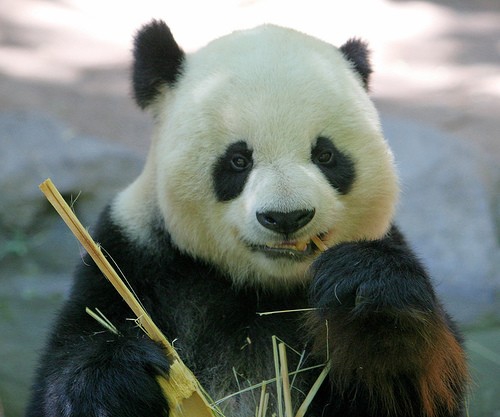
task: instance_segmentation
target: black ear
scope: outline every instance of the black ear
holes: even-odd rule
[[[360,75],[366,90],[369,90],[369,81],[372,70],[370,60],[370,53],[367,43],[358,39],[354,38],[347,41],[340,49],[346,59],[351,62],[355,71]]]
[[[159,92],[161,86],[166,84],[173,85],[180,74],[185,55],[174,39],[169,28],[163,21],[157,20],[153,20],[139,30],[134,41],[133,60],[133,91],[136,102],[140,107],[144,109],[152,102]]]

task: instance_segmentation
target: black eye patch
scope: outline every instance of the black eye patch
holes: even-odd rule
[[[222,155],[218,159],[214,166],[212,174],[215,193],[219,201],[228,201],[237,197],[243,190],[244,186],[253,166],[252,152],[244,141],[239,141],[230,145]]]
[[[311,160],[322,172],[332,186],[342,194],[347,194],[349,191],[355,179],[356,174],[354,164],[350,157],[336,148],[330,139],[323,137],[318,137],[317,141],[311,152]]]

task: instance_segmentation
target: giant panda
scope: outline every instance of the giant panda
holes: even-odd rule
[[[463,415],[468,376],[461,336],[437,298],[428,274],[393,222],[399,187],[393,156],[383,136],[376,111],[367,94],[371,70],[367,44],[354,38],[339,48],[294,30],[268,25],[231,33],[188,55],[179,47],[165,22],[154,20],[140,29],[135,37],[132,82],[136,104],[150,112],[154,121],[153,142],[142,173],[104,211],[93,234],[124,275],[152,317],[214,400],[227,417],[255,416],[259,391],[229,395],[275,377],[272,336],[284,341],[289,348],[289,368],[302,370],[293,376],[292,401],[295,411],[316,379],[323,363],[330,362],[331,370],[309,407],[307,416],[377,417],[430,417]],[[88,257],[77,269],[73,288],[57,319],[40,362],[26,416],[160,417],[169,415],[169,407],[155,379],[159,375],[169,378],[169,366],[161,347],[147,338],[131,319],[131,312]],[[85,307],[97,308],[119,329],[119,336],[107,331],[85,312]],[[276,391],[270,382],[268,415],[277,414]]]

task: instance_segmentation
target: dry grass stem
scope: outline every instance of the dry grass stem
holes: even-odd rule
[[[300,309],[280,310],[275,311],[263,312],[257,312],[256,314],[260,316],[264,316],[276,314],[291,313],[301,312],[305,312],[317,310],[317,308],[304,308]]]
[[[112,333],[116,335],[120,335],[119,331],[117,329],[105,316],[100,310],[96,308],[96,310],[97,314],[87,307],[86,308],[86,313],[90,315],[93,318],[106,329]]]
[[[266,415],[267,409],[267,405],[269,398],[269,393],[266,392],[267,384],[263,382],[261,389],[261,391],[259,405],[256,412],[256,417],[265,417]]]
[[[296,417],[304,417],[305,414],[316,394],[330,371],[330,362],[324,368],[318,377],[308,393],[306,397],[299,408],[295,416]]]
[[[278,347],[279,353],[279,357],[281,368],[281,373],[283,394],[285,409],[285,417],[293,417],[293,412],[291,396],[291,390],[289,378],[288,368],[288,364],[286,351],[286,347],[284,343],[280,343]]]
[[[275,370],[276,380],[276,393],[278,409],[278,417],[283,417],[283,411],[282,388],[282,382],[280,376],[280,372],[279,353],[278,346],[277,337],[273,335],[272,337],[273,353]]]

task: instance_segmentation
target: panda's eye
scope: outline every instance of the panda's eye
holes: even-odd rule
[[[253,166],[253,152],[245,141],[239,141],[231,144],[227,147],[224,153],[220,155],[213,167],[213,180],[214,190],[218,200],[222,202],[231,200],[237,197],[242,193]]]
[[[328,138],[320,136],[318,137],[314,146],[311,151],[311,160],[320,170],[333,187],[337,189],[342,194],[347,194],[356,178],[355,165],[349,154],[345,153],[336,147],[332,141]]]
[[[316,144],[312,150],[312,155],[311,153],[312,160],[316,165],[326,167],[334,167],[337,163],[337,150],[333,144],[330,139],[319,136]]]
[[[233,155],[231,161],[230,159],[230,164],[233,171],[239,172],[247,170],[251,166],[252,162],[245,156],[241,154],[238,153]]]
[[[316,161],[318,164],[325,165],[329,165],[333,162],[334,158],[334,156],[333,152],[329,151],[325,151],[321,153],[316,157]]]

